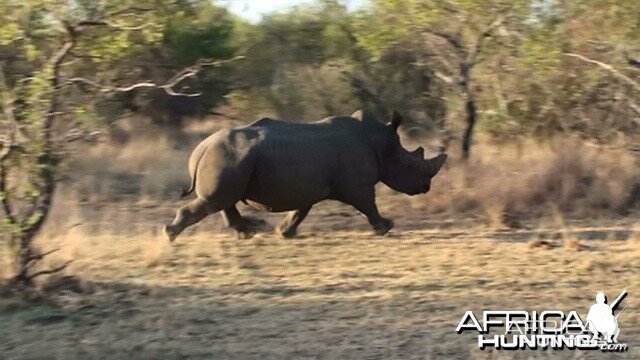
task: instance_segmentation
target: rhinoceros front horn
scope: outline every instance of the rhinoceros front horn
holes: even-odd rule
[[[417,149],[412,152],[412,154],[420,159],[424,159],[424,148],[420,147],[419,147]]]
[[[428,171],[430,177],[434,177],[439,171],[441,169],[447,158],[447,154],[439,154],[439,155],[433,158],[426,160]]]

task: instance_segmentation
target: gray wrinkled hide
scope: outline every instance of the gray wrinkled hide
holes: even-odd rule
[[[240,201],[262,210],[276,212],[291,211],[277,230],[285,237],[295,236],[297,227],[314,204],[327,199],[333,199],[352,205],[366,216],[376,232],[381,235],[393,227],[392,221],[381,217],[375,204],[374,185],[380,181],[398,191],[411,195],[428,192],[431,180],[446,160],[444,153],[430,160],[423,159],[424,151],[422,147],[410,153],[401,146],[396,130],[403,120],[396,113],[389,125],[376,122],[367,112],[359,111],[348,117],[338,116],[311,123],[302,124],[270,119],[262,119],[244,127],[217,132],[201,142],[191,154],[188,167],[192,180],[192,186],[183,196],[195,191],[196,199],[179,209],[173,222],[164,229],[171,241],[186,227],[196,223],[209,214],[221,211],[227,225],[235,229],[240,237],[247,238],[254,234],[255,221],[241,216],[234,205]]]

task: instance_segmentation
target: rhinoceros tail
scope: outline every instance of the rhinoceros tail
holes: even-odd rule
[[[198,159],[198,161],[195,166],[194,172],[191,177],[191,181],[190,186],[188,189],[182,191],[181,196],[181,198],[183,198],[187,196],[193,192],[195,188],[196,179],[198,164],[200,159]]]
[[[208,147],[202,148],[199,146],[194,150],[194,154],[191,154],[197,156],[197,161],[196,159],[193,174],[189,174],[191,175],[191,180],[190,187],[187,189],[182,191],[181,196],[181,197],[185,197],[190,194],[195,190],[195,186],[196,182],[198,167],[199,163]]]
[[[195,183],[195,179],[192,179],[192,181],[191,185],[189,189],[186,189],[182,190],[181,194],[181,198],[183,198],[187,196],[193,192]]]

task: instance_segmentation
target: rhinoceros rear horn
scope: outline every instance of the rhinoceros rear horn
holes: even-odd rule
[[[428,169],[428,172],[430,177],[434,177],[439,171],[441,169],[447,158],[447,154],[439,154],[439,155],[433,158],[426,160]]]
[[[402,123],[403,121],[403,117],[396,111],[394,111],[392,115],[391,123],[390,124],[395,131],[397,131],[397,130]]]

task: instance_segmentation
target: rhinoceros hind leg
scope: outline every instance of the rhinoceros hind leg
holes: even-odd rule
[[[222,216],[226,226],[235,229],[238,239],[248,239],[254,236],[256,232],[262,229],[267,224],[264,220],[252,217],[242,216],[241,215],[235,206],[223,209]]]
[[[305,218],[309,212],[311,208],[311,206],[299,209],[289,212],[281,224],[276,227],[276,233],[280,235],[285,238],[292,238],[296,236],[297,232],[297,228],[300,224]]]
[[[197,223],[212,212],[218,211],[218,209],[212,209],[206,201],[202,198],[198,198],[181,207],[177,210],[176,215],[172,223],[165,226],[163,230],[166,237],[171,242],[187,227]]]

